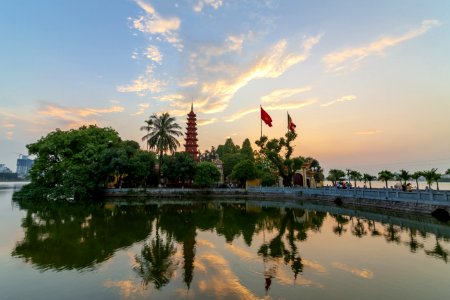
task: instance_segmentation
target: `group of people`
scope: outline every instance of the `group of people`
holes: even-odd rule
[[[350,189],[352,188],[352,184],[349,182],[337,181],[335,185],[336,188],[341,189]]]

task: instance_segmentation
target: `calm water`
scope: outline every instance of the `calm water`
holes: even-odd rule
[[[410,218],[358,212],[337,208],[288,203],[248,202],[240,201],[188,203],[174,202],[157,205],[129,205],[108,203],[102,207],[84,207],[73,205],[54,206],[18,205],[11,202],[13,188],[0,188],[0,299],[167,299],[180,298],[205,299],[448,299],[450,295],[450,265],[447,260],[450,250],[450,225],[428,219]]]

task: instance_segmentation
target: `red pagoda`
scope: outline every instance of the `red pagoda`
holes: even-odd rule
[[[199,161],[199,156],[198,147],[197,140],[198,142],[197,136],[197,132],[196,115],[193,110],[193,104],[191,104],[191,110],[189,114],[186,116],[188,116],[187,121],[187,125],[185,137],[185,152],[190,153],[191,153],[195,161]]]

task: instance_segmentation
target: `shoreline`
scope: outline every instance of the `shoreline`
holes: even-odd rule
[[[366,209],[378,209],[416,214],[425,214],[429,215],[437,210],[444,210],[450,214],[450,192],[447,191],[441,192],[432,191],[428,192],[405,192],[378,190],[365,191],[365,195],[363,189],[345,190],[338,190],[321,188],[317,189],[283,188],[258,188],[240,189],[167,189],[163,188],[141,189],[110,189],[102,191],[102,196],[109,198],[131,198],[164,199],[184,199],[217,198],[221,199],[234,198],[261,200],[296,201],[300,201],[325,205],[336,207],[350,207]],[[374,193],[378,193],[378,198]]]

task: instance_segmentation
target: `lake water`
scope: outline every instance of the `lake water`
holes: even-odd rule
[[[71,204],[57,205],[18,205],[11,200],[14,187],[3,185],[0,189],[0,299],[170,299],[179,298],[204,299],[448,299],[450,295],[450,265],[448,261],[450,250],[450,224],[438,222],[432,218],[382,214],[288,202],[222,201],[212,202],[166,201],[155,204],[128,205],[118,202],[89,207]]]

